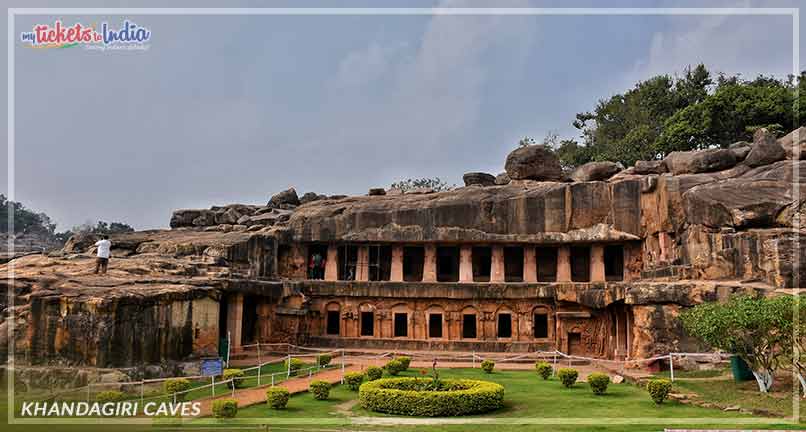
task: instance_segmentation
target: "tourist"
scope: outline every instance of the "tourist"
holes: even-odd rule
[[[95,271],[96,275],[100,270],[100,273],[104,274],[107,272],[108,262],[110,257],[111,243],[107,235],[103,235],[101,240],[98,241],[94,244],[97,248],[97,255]]]
[[[311,258],[310,267],[310,271],[311,279],[324,279],[325,258],[318,252],[315,252]]]

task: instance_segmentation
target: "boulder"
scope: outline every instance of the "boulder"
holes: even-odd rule
[[[802,127],[795,130],[778,140],[779,144],[784,148],[787,159],[806,159],[806,127]]]
[[[755,167],[770,164],[782,160],[786,158],[786,153],[781,144],[779,144],[774,135],[763,128],[756,131],[754,135],[754,143],[749,153],[743,163],[750,167]]]
[[[606,180],[614,175],[624,169],[623,164],[605,161],[604,161],[602,162],[590,162],[577,167],[570,175],[571,180],[576,182],[597,181]]]
[[[490,174],[481,172],[470,172],[463,175],[463,180],[466,186],[476,185],[487,186],[491,186],[495,184],[496,177]]]
[[[215,219],[215,213],[211,210],[200,210],[199,215],[192,221],[192,225],[199,227],[215,225],[216,224]]]
[[[398,188],[391,188],[385,192],[387,193],[385,194],[395,196],[404,194],[403,190],[402,190]]]
[[[290,188],[272,196],[269,202],[269,206],[279,207],[284,204],[299,205],[300,201],[294,188]]]
[[[171,228],[186,227],[193,226],[193,220],[199,216],[203,210],[195,209],[180,209],[173,212],[169,224]]]
[[[230,208],[220,213],[216,213],[215,219],[216,223],[221,224],[235,224],[243,215],[238,211],[234,208]]]
[[[272,225],[277,222],[278,216],[273,213],[263,213],[263,214],[252,216],[250,218],[246,225],[252,226],[255,225]]]
[[[506,172],[512,180],[522,180],[526,179],[544,181],[561,181],[563,178],[563,173],[558,158],[550,148],[542,145],[532,145],[519,148],[511,152],[507,157],[505,167]]]
[[[386,190],[383,188],[370,188],[368,192],[369,197],[370,196],[381,196],[386,195]]]
[[[250,219],[250,216],[246,215],[242,216],[236,221],[236,224],[240,225],[244,225],[247,224]]]
[[[729,149],[734,155],[738,161],[744,160],[752,149],[752,145],[745,141],[740,141],[730,145]]]
[[[504,185],[508,184],[512,181],[511,180],[509,176],[506,172],[505,172],[498,174],[495,178],[495,184],[498,185]]]
[[[338,194],[336,195],[330,195],[328,198],[328,199],[333,200],[338,200],[346,198],[348,198],[348,195]]]
[[[644,161],[640,160],[635,162],[634,167],[634,174],[662,174],[668,171],[665,162],[662,160],[658,160]]]
[[[670,153],[664,160],[666,166],[672,174],[676,175],[690,173],[700,173],[720,171],[731,168],[737,163],[736,157],[729,149],[708,149],[710,150],[690,151],[678,151]]]
[[[317,194],[313,192],[307,192],[299,199],[300,203],[300,204],[304,204],[315,201],[327,199],[329,198],[326,195],[322,194]]]

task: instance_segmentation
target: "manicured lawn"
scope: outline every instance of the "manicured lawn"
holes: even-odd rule
[[[706,401],[724,406],[737,405],[743,408],[767,412],[771,416],[791,416],[793,409],[792,386],[791,377],[783,376],[777,376],[771,393],[761,394],[755,380],[736,383],[731,379],[707,380],[676,380],[674,384],[675,391],[682,393],[695,393],[699,395],[699,400]],[[806,415],[806,401],[800,398],[800,412]]]

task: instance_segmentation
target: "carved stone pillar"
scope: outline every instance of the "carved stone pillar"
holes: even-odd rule
[[[392,251],[390,281],[395,282],[403,282],[403,246],[393,246]]]
[[[590,274],[591,282],[605,282],[604,247],[600,244],[591,246],[590,269]]]
[[[357,252],[356,275],[356,281],[369,281],[369,246],[359,246]]]
[[[432,244],[427,244],[424,248],[424,258],[423,275],[422,282],[436,282],[437,278],[437,262],[436,246]]]
[[[338,250],[337,246],[333,245],[329,245],[327,251],[326,263],[325,268],[325,274],[324,279],[328,281],[336,281],[338,278]]]
[[[524,273],[523,277],[525,282],[530,283],[537,283],[537,275],[536,252],[535,247],[530,245],[524,248]]]
[[[472,246],[461,246],[460,252],[459,277],[459,282],[464,283],[473,282],[473,271],[472,250]]]
[[[492,247],[491,270],[490,283],[496,283],[505,282],[504,247],[496,245]]]
[[[243,294],[238,293],[229,296],[227,306],[227,330],[230,336],[230,349],[233,351],[239,351],[241,348],[243,313],[243,302],[244,298]]]
[[[558,248],[557,267],[557,282],[570,282],[571,280],[570,246],[562,246]]]

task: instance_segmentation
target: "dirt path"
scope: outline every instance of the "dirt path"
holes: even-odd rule
[[[342,377],[342,370],[339,368],[332,370],[321,372],[310,377],[307,376],[294,378],[281,382],[275,386],[287,388],[291,394],[307,391],[310,383],[315,380],[321,380],[326,381],[332,384],[339,383]],[[270,385],[250,388],[235,391],[234,399],[238,401],[239,408],[261,403],[265,403],[266,397],[266,390]],[[212,398],[212,397],[199,400],[201,404],[201,412],[200,416],[212,416],[212,404],[214,400],[234,398],[231,393],[223,396]],[[361,365],[350,365],[345,368],[344,373],[363,370]]]

